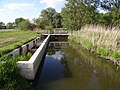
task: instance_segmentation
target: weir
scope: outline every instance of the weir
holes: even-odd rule
[[[60,39],[57,37],[68,37],[68,34],[58,34],[60,35],[56,34],[52,35],[53,34],[45,34],[42,36],[47,38],[42,42],[40,46],[28,61],[18,61],[17,64],[20,69],[20,75],[26,79],[29,80],[34,80],[38,69],[44,55],[47,47],[49,43],[50,39],[51,41],[50,37],[56,39],[54,38]]]
[[[21,77],[22,75],[25,79],[30,80],[34,80],[37,70],[41,61],[47,46],[49,42],[50,36],[49,34],[45,40],[44,40],[40,46],[28,61],[19,61],[17,62],[19,69],[20,67],[20,71]]]

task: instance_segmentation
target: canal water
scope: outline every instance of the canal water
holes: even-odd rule
[[[34,90],[120,90],[120,72],[119,68],[114,65],[108,61],[107,61],[102,58],[98,57],[98,55],[89,52],[83,48],[78,44],[73,44],[66,42],[50,42],[50,44],[49,44],[45,58],[43,61],[41,69],[37,72],[40,74],[38,74],[34,84]]]

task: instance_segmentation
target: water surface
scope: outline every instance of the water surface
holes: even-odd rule
[[[47,50],[47,52],[43,65],[41,73],[38,76],[37,81],[35,85],[35,90],[120,90],[120,70],[115,66],[111,63],[99,57],[98,56],[98,55],[91,53],[86,50],[79,45],[74,44],[74,46],[73,46],[67,42],[58,43],[52,42],[49,46]]]

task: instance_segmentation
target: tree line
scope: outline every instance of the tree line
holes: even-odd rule
[[[21,18],[17,18],[16,17],[15,22],[10,22],[5,25],[5,23],[1,22],[0,23],[0,29],[16,29],[17,28],[21,30],[34,30],[32,29],[36,27],[34,23],[32,23],[27,19]]]
[[[69,30],[80,30],[82,26],[86,25],[87,24],[98,24],[113,28],[115,26],[120,27],[120,0],[66,0],[66,3],[64,9],[63,7],[60,13],[59,13],[53,8],[47,8],[41,11],[39,18],[35,19],[33,19],[33,23],[30,22],[30,21],[23,18],[18,18],[14,20],[16,21],[12,23],[8,23],[5,27],[5,24],[2,22],[0,22],[0,28],[15,28],[16,27],[20,29],[21,30],[33,30],[33,28],[47,29],[52,30],[54,28],[59,28],[63,27],[68,29]],[[104,12],[100,13],[101,9]]]
[[[61,15],[63,16],[62,23],[63,26],[66,27],[71,30],[78,30],[83,26],[87,24],[98,24],[103,25],[109,27],[119,26],[120,24],[120,0],[66,0],[67,2],[65,6],[62,10]],[[104,12],[105,13],[101,13],[98,11],[103,10]]]

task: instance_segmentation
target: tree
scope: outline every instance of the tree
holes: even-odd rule
[[[41,11],[40,17],[35,20],[34,20],[38,28],[45,29],[46,29],[46,26],[48,30],[48,27],[53,28],[62,27],[61,23],[62,17],[60,13],[57,13],[55,9],[53,8],[47,8]]]
[[[69,11],[66,9],[68,8],[63,8],[61,13],[62,17],[62,23],[63,27],[64,27],[70,30],[74,30],[73,24],[72,17],[69,13],[68,15]]]
[[[62,22],[63,26],[71,30],[79,30],[81,27],[82,26],[86,24],[95,23],[96,21],[95,15],[97,14],[96,9],[99,3],[99,0],[65,0],[67,1],[67,5],[66,3],[65,8],[63,8],[61,13],[62,13],[63,20]]]
[[[62,18],[61,14],[56,12],[53,16],[53,23],[55,28],[59,28],[62,27],[61,22]]]
[[[0,23],[0,29],[5,29],[6,28],[5,23],[1,22]]]
[[[24,18],[16,18],[15,20],[15,24],[18,26],[22,21],[26,21],[25,20]]]
[[[117,26],[120,25],[120,0],[102,0],[101,3],[101,7],[105,10],[109,12],[106,14],[109,14],[108,18],[109,17],[110,18],[108,22],[106,22],[110,24],[108,26],[112,28],[113,26]]]
[[[54,28],[53,17],[53,16],[56,12],[54,8],[46,8],[46,9],[41,11],[41,15],[40,16],[45,19],[49,21],[48,22],[49,26],[53,26]]]
[[[21,30],[27,31],[28,30],[33,30],[34,26],[32,23],[31,24],[29,20],[24,20],[20,22],[18,28]]]
[[[119,9],[120,7],[120,0],[101,0],[101,7],[106,10],[111,11],[113,9],[111,8],[115,8]]]
[[[39,18],[35,20],[35,24],[36,24],[38,28],[45,29],[45,28],[48,24],[48,20],[45,18]]]
[[[14,29],[14,23],[8,22],[10,23],[7,23],[6,27],[8,28],[6,29]]]
[[[109,24],[111,27],[118,26],[120,27],[120,7],[119,9],[115,8],[112,8],[110,12],[109,13],[108,11],[111,22]]]

